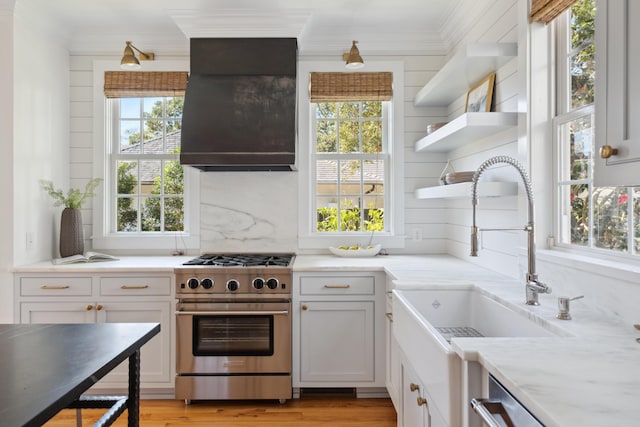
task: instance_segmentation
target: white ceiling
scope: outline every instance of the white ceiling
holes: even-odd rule
[[[125,40],[132,40],[138,48],[162,54],[188,53],[188,37],[297,37],[300,54],[335,54],[348,50],[353,39],[358,40],[361,54],[418,53],[447,53],[450,44],[447,33],[456,29],[456,18],[465,5],[487,0],[16,0],[16,12],[48,24],[66,39],[72,52],[122,52]]]

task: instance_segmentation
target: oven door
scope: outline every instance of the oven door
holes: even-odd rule
[[[270,301],[237,302],[181,302],[177,304],[176,319],[177,328],[176,337],[177,356],[176,361],[176,371],[177,375],[203,374],[291,373],[291,331],[290,300],[277,302]]]

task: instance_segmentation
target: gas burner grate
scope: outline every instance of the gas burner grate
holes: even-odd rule
[[[286,267],[289,266],[292,256],[287,254],[272,255],[268,254],[204,254],[200,256],[184,263],[183,265],[203,265],[221,267],[233,267],[278,266]]]

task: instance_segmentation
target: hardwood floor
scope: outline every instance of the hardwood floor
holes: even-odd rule
[[[140,427],[218,427],[222,426],[249,427],[396,427],[396,414],[390,399],[358,399],[351,397],[305,396],[299,399],[291,400],[282,405],[275,401],[196,401],[189,405],[180,400],[142,400],[140,406]],[[64,410],[44,425],[48,427],[71,427],[76,425],[75,410]],[[101,410],[82,410],[83,426],[90,426],[103,414]],[[119,427],[126,426],[126,411],[114,425]]]

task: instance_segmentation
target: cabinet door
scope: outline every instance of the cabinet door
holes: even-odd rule
[[[41,323],[91,323],[95,322],[96,314],[96,304],[92,302],[66,302],[51,301],[47,302],[24,302],[20,304],[20,322],[32,324]]]
[[[171,302],[100,302],[98,312],[98,322],[119,323],[142,323],[149,322],[160,323],[162,331],[141,348],[141,381],[146,384],[157,382],[171,382],[172,355],[170,343],[171,339],[171,327],[172,319]],[[128,380],[128,363],[126,360],[100,382],[109,383],[119,382],[126,386]]]
[[[606,159],[596,156],[594,178],[596,186],[629,186],[640,185],[640,174],[637,172],[640,160],[640,87],[640,81],[637,77],[637,71],[640,67],[640,27],[637,23],[640,18],[640,3],[636,0],[598,0],[596,19],[596,121],[595,125],[596,143],[597,148],[607,145],[619,152]]]
[[[375,381],[374,365],[374,303],[354,301],[327,302],[319,301],[301,301],[300,306],[300,357],[301,381],[331,382]]]
[[[402,364],[402,387],[401,391],[402,399],[402,414],[400,417],[402,427],[429,427],[431,426],[427,403],[425,398],[422,384],[409,364]]]
[[[393,318],[391,300],[392,297],[390,292],[387,293],[385,333],[386,340],[386,387],[395,408],[398,409],[401,403],[400,393],[401,375],[401,365],[399,345],[396,340],[392,330],[392,324]]]

